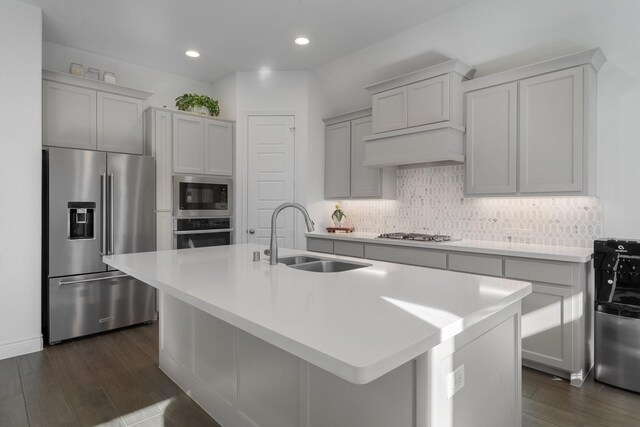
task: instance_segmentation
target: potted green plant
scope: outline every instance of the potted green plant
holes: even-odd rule
[[[217,117],[220,112],[219,104],[217,100],[215,100],[208,96],[204,95],[186,93],[176,98],[176,106],[179,110],[193,112],[200,114],[208,114],[211,116]]]
[[[342,220],[347,217],[346,216],[342,210],[340,204],[335,204],[335,209],[332,215],[332,219],[336,228],[341,228],[342,226]]]

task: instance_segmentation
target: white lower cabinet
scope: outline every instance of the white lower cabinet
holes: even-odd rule
[[[205,383],[210,385],[215,392],[232,405],[236,405],[238,397],[238,379],[237,370],[238,362],[237,358],[238,352],[238,335],[236,329],[227,323],[222,321],[199,310],[194,310],[194,375]]]
[[[307,237],[307,250],[340,255],[357,256],[361,253],[368,259],[435,268],[532,282],[532,293],[522,300],[522,359],[524,365],[569,377],[573,385],[580,386],[586,377],[593,364],[593,321],[591,314],[593,307],[593,291],[592,262],[582,263],[560,262],[527,258],[521,258],[439,250],[383,244],[373,244],[349,241],[345,239],[332,239]]]
[[[552,286],[534,283],[532,293],[522,300],[522,352],[523,358],[563,370],[572,370],[572,359],[573,325],[574,319],[572,305],[573,289],[569,287]]]
[[[444,426],[520,426],[520,376],[518,335],[519,307],[514,304],[495,314],[366,384],[354,384],[303,359],[163,292],[159,292],[160,306],[160,368],[222,425],[238,427],[387,427]],[[466,385],[451,398],[447,398],[447,377],[452,368],[464,365]],[[291,322],[303,317],[298,313],[291,313]]]

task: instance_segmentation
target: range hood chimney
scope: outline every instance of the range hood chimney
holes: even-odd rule
[[[372,95],[373,123],[373,134],[365,137],[365,156],[364,165],[374,167],[392,167],[415,164],[464,163],[464,135],[462,82],[473,77],[475,70],[458,60],[454,59],[405,75],[366,87]]]

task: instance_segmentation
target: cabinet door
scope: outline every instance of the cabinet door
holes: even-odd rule
[[[172,208],[172,117],[171,113],[164,111],[155,111],[154,128],[154,136],[156,167],[156,209],[159,211],[170,211]]]
[[[350,197],[350,173],[351,162],[350,158],[351,148],[351,122],[345,122],[325,127],[325,198],[346,198]]]
[[[211,120],[205,120],[205,174],[216,175],[232,176],[233,172],[233,128],[231,123]]]
[[[143,101],[134,98],[106,93],[97,92],[97,149],[103,151],[142,155],[144,149],[143,142]]]
[[[378,133],[406,128],[408,123],[407,110],[407,87],[406,86],[375,94],[372,97],[373,132]]]
[[[572,297],[572,288],[551,286],[533,283],[533,292],[522,300],[522,358],[531,361],[566,370],[572,370],[572,347],[573,313],[571,301]]]
[[[351,198],[364,197],[381,197],[381,191],[382,169],[364,166],[363,163],[365,156],[365,144],[364,137],[371,134],[372,130],[372,120],[370,116],[351,121]]]
[[[408,125],[409,127],[429,124],[449,120],[450,112],[449,75],[447,74],[409,85],[407,89],[408,103]]]
[[[525,193],[562,192],[580,192],[582,188],[583,160],[583,68],[573,68],[543,75],[524,80],[519,83],[520,109],[519,113],[520,143],[520,192]]]
[[[96,149],[96,91],[59,83],[43,81],[43,145],[83,149]]]
[[[200,118],[177,114],[173,114],[173,166],[174,172],[183,173],[204,174],[204,120]]]
[[[470,195],[487,194],[507,194],[516,192],[517,112],[517,83],[510,83],[472,92],[466,94],[466,117],[467,125],[466,129],[465,160],[465,192]]]

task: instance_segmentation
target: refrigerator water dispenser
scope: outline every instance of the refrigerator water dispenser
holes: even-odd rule
[[[95,223],[94,218],[96,203],[94,202],[68,202],[68,238],[71,240],[80,240],[95,239]]]

